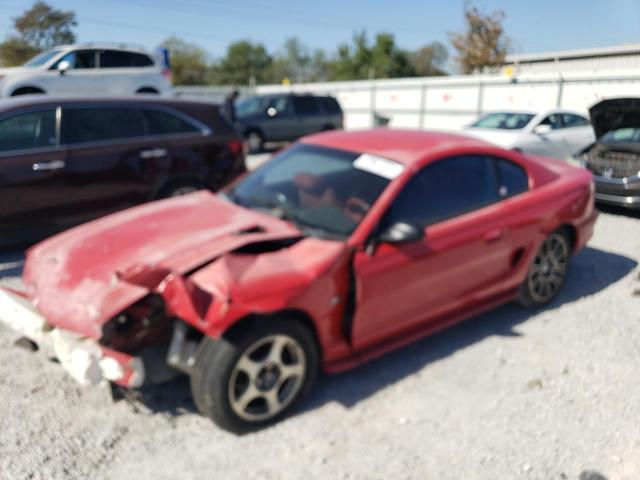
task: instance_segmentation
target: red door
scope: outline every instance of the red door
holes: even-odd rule
[[[494,160],[489,157],[463,156],[441,160],[426,167],[411,180],[395,201],[386,216],[385,225],[401,221],[415,224],[428,224],[424,229],[425,237],[417,242],[402,244],[381,243],[373,254],[357,252],[354,262],[357,290],[356,308],[352,335],[355,349],[362,349],[439,318],[477,303],[496,293],[509,275],[516,250],[520,247],[513,240],[511,209],[499,200],[499,183]]]

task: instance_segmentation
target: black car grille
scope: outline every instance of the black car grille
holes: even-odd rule
[[[640,169],[640,154],[627,152],[614,151],[595,148],[584,155],[584,159],[588,168],[596,175],[608,178],[625,178],[639,175]]]

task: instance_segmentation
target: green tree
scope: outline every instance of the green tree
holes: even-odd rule
[[[468,1],[465,1],[464,10],[466,28],[462,33],[450,33],[451,43],[458,53],[456,60],[461,72],[467,74],[482,71],[487,68],[494,68],[503,64],[510,49],[511,42],[504,29],[503,24],[505,14],[501,9],[488,14],[483,14]]]
[[[344,44],[340,45],[336,55],[333,60],[329,62],[329,76],[331,80],[346,80],[376,78],[391,78],[415,76],[415,70],[411,62],[409,53],[396,45],[394,35],[387,33],[380,33],[376,35],[374,43],[370,45],[365,32],[359,32],[353,37],[352,45]]]
[[[216,83],[227,85],[247,85],[254,81],[257,83],[267,83],[270,79],[270,70],[273,60],[263,45],[259,43],[254,44],[249,41],[243,40],[231,44],[228,48],[226,55],[215,64],[212,73],[212,80]]]
[[[436,41],[424,46],[411,54],[411,62],[415,71],[418,76],[441,76],[447,74],[444,68],[448,58],[448,51],[445,45]]]
[[[6,66],[10,66],[24,63],[29,58],[43,50],[48,49],[56,45],[74,43],[77,38],[73,30],[77,25],[76,17],[74,12],[55,9],[44,2],[36,1],[32,7],[21,15],[13,19],[13,31],[0,45],[0,63]]]
[[[202,85],[208,83],[209,71],[209,60],[206,51],[196,44],[188,42],[175,36],[171,36],[162,42],[160,46],[169,49],[172,69],[173,83],[177,85]]]

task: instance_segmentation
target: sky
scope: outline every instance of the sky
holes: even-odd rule
[[[370,36],[382,31],[393,33],[402,48],[413,49],[437,40],[448,44],[448,32],[459,31],[463,29],[463,0],[371,0],[363,1],[329,0],[313,1],[297,0],[47,0],[55,8],[76,11],[78,23],[77,32],[79,41],[110,41],[140,44],[153,49],[167,36],[176,35],[201,46],[214,58],[222,56],[230,42],[241,39],[262,42],[272,52],[281,48],[286,38],[296,36],[307,46],[334,52],[340,43],[350,41],[355,31],[366,30]],[[474,0],[474,4],[485,12],[501,9],[506,13],[505,28],[512,41],[513,53],[526,53],[608,46],[640,42],[640,0],[570,0],[504,1]],[[30,6],[26,0],[0,0],[0,40],[11,32],[12,19]]]

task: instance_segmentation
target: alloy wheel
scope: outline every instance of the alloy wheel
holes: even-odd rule
[[[528,275],[529,289],[532,298],[537,302],[542,303],[546,303],[555,295],[562,284],[566,270],[569,257],[569,248],[566,239],[561,235],[556,233],[549,236],[542,244],[534,260]]]
[[[286,335],[279,334],[263,338],[253,344],[241,355],[232,371],[229,382],[228,391],[230,406],[237,415],[244,420],[253,422],[267,420],[279,414],[294,400],[302,387],[305,378],[307,363],[303,348],[297,341]]]

